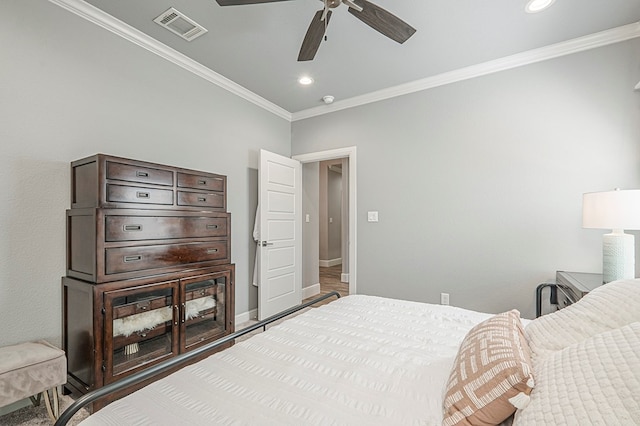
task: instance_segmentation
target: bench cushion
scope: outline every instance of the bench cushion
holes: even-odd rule
[[[63,351],[44,341],[30,342],[0,348],[0,407],[37,394],[43,391],[66,383],[66,358]]]

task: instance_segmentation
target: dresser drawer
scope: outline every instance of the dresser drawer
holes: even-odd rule
[[[177,172],[177,186],[183,188],[190,188],[211,191],[223,192],[225,189],[225,179],[221,176],[209,176],[192,174]]]
[[[221,217],[183,217],[179,216],[173,217],[151,216],[105,216],[105,241],[110,242],[189,238],[210,237],[222,237],[227,236],[227,219],[226,214]]]
[[[179,211],[225,211],[227,203],[226,199],[227,177],[223,175],[162,165],[101,154],[71,162],[71,208],[118,208],[171,209]]]
[[[173,172],[169,170],[155,169],[155,168],[119,163],[118,162],[106,161],[106,178],[109,179],[151,184],[160,185],[173,186]]]
[[[155,205],[173,205],[173,191],[169,190],[130,186],[109,184],[107,187],[106,202],[129,203]]]
[[[164,268],[180,265],[184,265],[202,262],[209,262],[219,260],[229,261],[226,240],[201,243],[172,244],[135,247],[124,247],[105,249],[105,271],[106,275],[146,270]]]
[[[214,208],[225,209],[225,198],[223,194],[211,193],[200,193],[184,191],[178,191],[177,196],[177,202],[178,206],[185,206],[209,208]]]

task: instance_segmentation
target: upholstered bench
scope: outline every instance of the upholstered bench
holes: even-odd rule
[[[42,393],[50,417],[55,420],[59,413],[57,387],[66,383],[66,358],[64,352],[44,341],[29,342],[0,348],[0,407],[4,406],[23,399],[29,397],[34,405],[38,405]],[[49,398],[47,390],[51,390],[53,402],[53,409]]]

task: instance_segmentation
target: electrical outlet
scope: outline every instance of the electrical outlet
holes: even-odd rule
[[[449,305],[449,296],[451,296],[447,293],[441,293],[440,298],[440,304],[443,305]]]

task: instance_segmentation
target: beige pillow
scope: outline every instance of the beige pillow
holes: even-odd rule
[[[495,425],[505,420],[518,408],[524,408],[529,401],[529,395],[534,385],[530,356],[530,350],[525,338],[519,312],[512,310],[490,318],[471,329],[462,342],[449,378],[443,403],[444,413],[443,426],[464,425]]]

